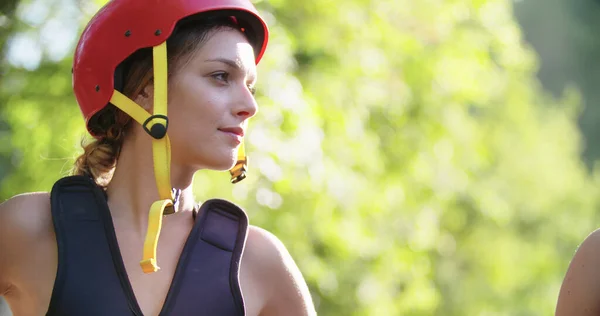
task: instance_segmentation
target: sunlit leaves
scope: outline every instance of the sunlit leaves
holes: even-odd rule
[[[524,46],[508,0],[448,1],[380,1],[354,0],[301,1],[273,0],[256,2],[271,26],[270,45],[259,67],[258,100],[261,110],[251,123],[247,139],[250,166],[249,177],[231,188],[227,173],[202,171],[195,176],[197,198],[229,197],[248,211],[252,223],[271,230],[286,244],[306,277],[321,315],[546,315],[552,312],[560,280],[577,241],[594,226],[596,183],[580,162],[581,140],[575,123],[580,101],[573,92],[558,100],[546,95],[535,78],[536,56]],[[70,63],[68,57],[60,62],[44,61],[32,72],[15,63],[2,83],[0,113],[10,123],[11,135],[0,134],[0,140],[11,142],[11,175],[2,181],[2,198],[24,191],[46,190],[70,165],[84,126],[70,91]]]

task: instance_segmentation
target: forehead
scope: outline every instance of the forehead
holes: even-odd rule
[[[217,58],[233,60],[242,68],[250,71],[256,68],[255,62],[254,51],[248,40],[240,31],[232,29],[227,28],[216,30],[210,33],[205,43],[199,47],[192,58],[192,62],[199,62]]]

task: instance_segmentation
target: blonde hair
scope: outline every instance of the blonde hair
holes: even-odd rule
[[[108,105],[92,117],[88,123],[89,129],[97,138],[88,143],[82,140],[83,153],[76,159],[72,173],[74,175],[85,175],[91,177],[100,187],[106,187],[112,178],[124,139],[132,123],[132,119],[126,114],[112,104]],[[214,18],[195,19],[193,23],[180,23],[174,33],[167,41],[169,77],[192,58],[192,53],[207,41],[210,32],[225,28],[238,29],[237,25],[229,18]],[[124,74],[124,86],[121,92],[132,99],[143,93],[143,89],[153,81],[152,54],[151,49],[146,48],[137,51],[119,66]],[[244,34],[249,37],[253,34]]]

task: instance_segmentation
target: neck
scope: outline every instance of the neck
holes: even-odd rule
[[[124,141],[114,174],[107,188],[108,202],[113,218],[125,223],[137,232],[144,234],[147,227],[149,211],[152,203],[160,199],[154,173],[151,139],[147,137],[131,137]],[[183,216],[190,217],[195,205],[192,189],[194,170],[171,165],[171,184],[173,188],[181,190],[176,208],[176,213],[168,217],[179,217]]]

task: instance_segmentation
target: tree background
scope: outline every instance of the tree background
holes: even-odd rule
[[[252,223],[274,232],[290,250],[308,283],[320,315],[547,315],[553,312],[562,278],[578,244],[597,226],[599,140],[600,94],[594,85],[600,81],[600,64],[595,61],[600,49],[600,2],[556,0],[426,0],[265,0],[255,2],[269,22],[272,35],[269,48],[259,68],[259,114],[252,122],[247,142],[251,165],[248,179],[232,187],[224,173],[198,172],[195,185],[198,200],[214,197],[228,198],[246,208]],[[3,0],[0,6],[0,202],[23,191],[49,191],[54,182],[69,171],[86,131],[72,92],[70,72],[72,51],[82,28],[103,1],[79,0]]]

